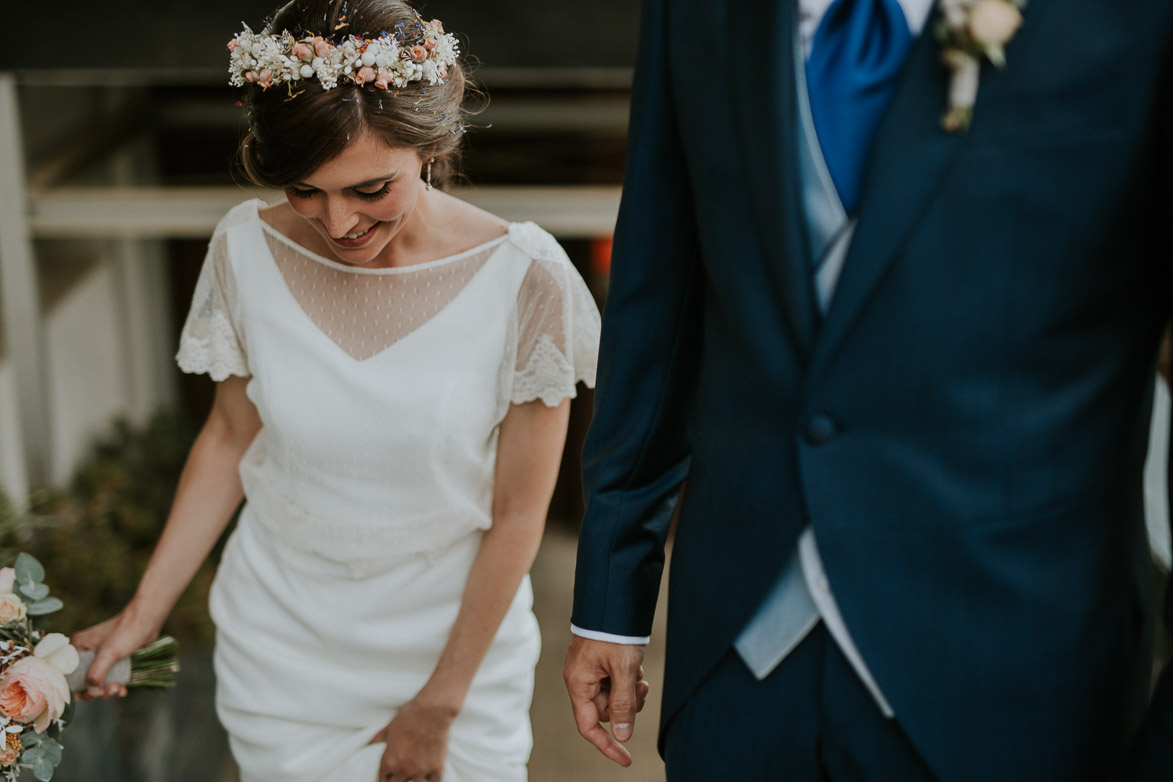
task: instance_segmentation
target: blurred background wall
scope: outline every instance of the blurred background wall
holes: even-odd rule
[[[0,176],[20,186],[0,202],[0,330],[0,488],[17,497],[40,485],[65,481],[95,434],[116,414],[142,421],[159,407],[178,404],[199,416],[207,404],[207,387],[178,377],[169,360],[208,232],[226,208],[252,194],[237,186],[231,162],[241,125],[235,92],[226,85],[225,42],[246,23],[258,29],[274,6],[257,0],[203,3],[88,3],[66,0],[48,5],[22,4],[1,52],[0,150]],[[637,5],[623,0],[604,0],[588,5],[517,0],[497,3],[450,0],[423,4],[423,15],[442,17],[460,35],[492,100],[472,122],[466,159],[468,197],[512,219],[535,219],[561,238],[601,295],[611,221],[617,204],[631,66],[637,34]]]

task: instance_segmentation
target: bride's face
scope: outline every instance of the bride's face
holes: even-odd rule
[[[349,143],[338,156],[324,164],[301,181],[286,188],[287,199],[295,212],[306,220],[321,237],[333,258],[345,264],[373,268],[389,265],[385,251],[392,240],[410,219],[424,190],[420,177],[423,163],[416,151],[409,148],[392,148],[370,132]]]

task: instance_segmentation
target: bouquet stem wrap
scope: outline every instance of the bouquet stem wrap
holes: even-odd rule
[[[138,650],[129,657],[117,661],[108,671],[105,682],[130,687],[147,687],[168,688],[174,685],[179,666],[176,657],[177,642],[169,636],[164,636]],[[79,651],[79,666],[66,678],[71,692],[81,692],[87,690],[86,676],[95,656],[91,650]]]

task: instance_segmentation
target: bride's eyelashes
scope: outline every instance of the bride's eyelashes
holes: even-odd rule
[[[381,187],[374,191],[355,190],[353,191],[360,199],[368,201],[374,201],[379,200],[389,193],[391,186],[391,181],[387,181]],[[290,187],[286,189],[287,194],[300,199],[309,199],[315,196],[319,191],[315,188],[304,188]]]
[[[391,186],[391,182],[387,181],[378,189],[374,191],[369,191],[356,190],[355,193],[361,199],[369,201],[374,201],[383,198],[390,190]]]

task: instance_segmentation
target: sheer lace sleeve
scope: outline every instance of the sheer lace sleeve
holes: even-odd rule
[[[186,373],[205,373],[218,383],[231,375],[250,377],[243,337],[234,319],[235,291],[231,271],[228,267],[227,233],[223,222],[213,237],[197,284],[190,311],[181,334],[177,362],[180,368]]]
[[[540,399],[548,406],[555,406],[564,399],[576,397],[576,382],[581,381],[594,387],[600,324],[600,317],[594,301],[584,282],[554,238],[533,224],[521,224],[511,228],[511,237],[532,259],[518,296],[517,323],[518,344],[511,401],[518,404]]]

